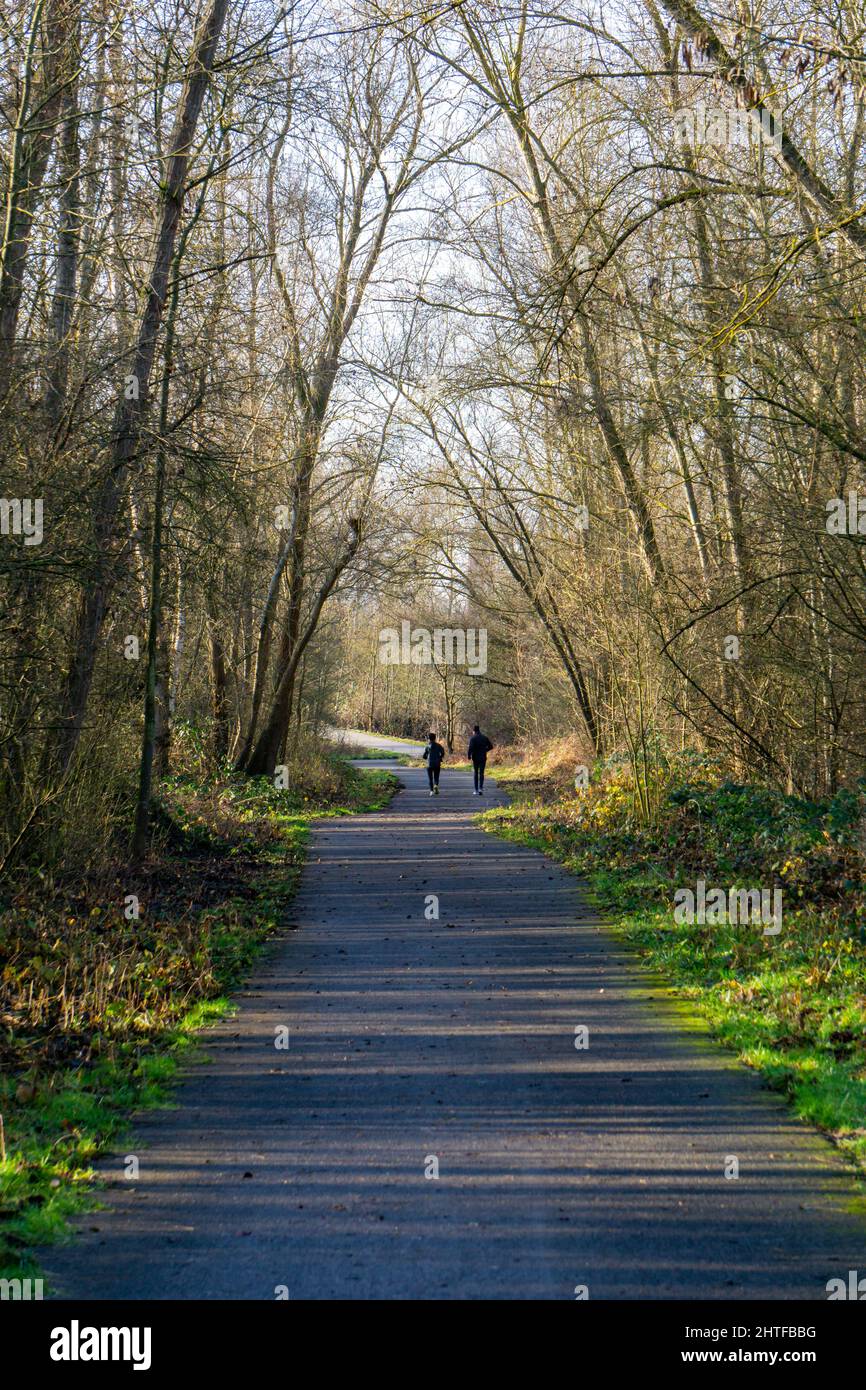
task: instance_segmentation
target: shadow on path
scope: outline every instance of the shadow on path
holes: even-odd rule
[[[140,1180],[123,1182],[123,1153],[101,1166],[116,1182],[106,1194],[107,1210],[79,1221],[80,1238],[43,1256],[59,1295],[79,1298],[273,1298],[280,1285],[294,1298],[573,1298],[575,1286],[587,1284],[590,1298],[826,1298],[826,1280],[866,1266],[866,1221],[852,1211],[857,1189],[834,1150],[695,1026],[690,1027],[585,906],[574,878],[533,851],[492,838],[471,824],[477,810],[504,800],[491,784],[485,803],[471,795],[471,776],[444,768],[440,798],[429,798],[424,770],[398,769],[405,788],[386,811],[318,825],[287,934],[239,998],[239,1012],[205,1037],[205,1064],[191,1067],[171,1109],[141,1116],[126,1152],[140,1156]],[[727,1156],[739,1159],[740,1179],[723,1177]],[[291,1031],[288,1051],[273,1045],[281,1024]],[[574,1048],[577,1026],[589,1029],[589,1049]],[[438,898],[439,919],[428,919],[430,894]]]

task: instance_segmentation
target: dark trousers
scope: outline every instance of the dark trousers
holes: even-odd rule
[[[478,791],[483,789],[486,761],[486,757],[478,759],[473,759],[474,789]]]
[[[434,785],[438,786],[440,775],[441,764],[431,765],[428,764],[427,769],[428,778],[431,790],[433,789]]]

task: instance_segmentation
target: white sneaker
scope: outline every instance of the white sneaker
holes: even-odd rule
[[[434,791],[431,789],[429,793],[430,797],[434,796]]]

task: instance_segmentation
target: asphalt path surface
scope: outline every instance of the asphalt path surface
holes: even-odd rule
[[[445,765],[440,797],[430,798],[424,769],[398,769],[404,788],[385,811],[318,823],[289,922],[238,1001],[238,1011],[204,1036],[202,1059],[188,1066],[172,1107],[135,1116],[133,1138],[101,1164],[105,1208],[77,1221],[74,1241],[41,1252],[54,1296],[90,1299],[568,1299],[739,1298],[825,1299],[827,1280],[866,1268],[866,1219],[852,1179],[835,1150],[704,1033],[597,919],[573,877],[535,851],[501,841],[472,824],[478,809],[505,801],[489,781],[484,802],[472,795],[472,776]],[[407,747],[376,736],[351,736],[369,748]],[[139,1159],[138,1179],[124,1178],[127,1154]]]

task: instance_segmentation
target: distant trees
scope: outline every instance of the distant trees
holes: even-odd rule
[[[455,731],[474,709],[515,737],[574,727],[588,750],[643,759],[673,743],[697,742],[736,771],[818,795],[863,773],[866,486],[864,482],[864,91],[857,17],[765,0],[745,18],[674,1],[641,0],[609,35],[591,7],[466,2],[428,15],[364,0],[351,7],[168,5],[158,12],[133,0],[15,0],[0,38],[0,430],[4,461],[0,580],[0,862],[28,852],[89,853],[83,825],[135,824],[134,852],[147,851],[153,783],[201,737],[213,766],[266,774],[291,757],[294,730],[334,715],[405,727],[432,716]],[[406,618],[431,627],[453,615],[491,635],[489,675],[375,665],[376,627]],[[21,524],[41,503],[40,539]]]
[[[790,48],[787,15],[768,4],[751,21],[708,25],[691,6],[664,5],[671,22],[649,0],[612,42],[581,6],[540,13],[536,7],[462,6],[425,29],[425,42],[493,118],[471,150],[480,196],[451,209],[461,226],[459,269],[442,296],[461,332],[440,354],[438,401],[424,403],[418,421],[513,573],[519,556],[522,594],[544,624],[553,656],[570,675],[576,713],[600,751],[646,743],[646,736],[694,739],[721,753],[734,769],[817,795],[863,771],[860,627],[864,579],[845,563],[863,548],[849,526],[834,541],[825,525],[830,500],[862,483],[863,379],[858,328],[862,287],[863,92],[851,57],[857,41],[852,19],[824,22],[806,5],[813,37],[803,51]],[[721,102],[750,106],[755,119],[704,124],[700,141],[689,139],[682,111]],[[771,124],[761,95],[775,92]],[[838,605],[850,609],[843,636]]]
[[[341,445],[341,468],[346,520],[331,542],[332,555],[317,574],[308,561],[314,498],[333,415],[332,402],[348,341],[380,267],[388,260],[393,228],[403,202],[432,161],[421,139],[425,115],[425,92],[411,46],[397,48],[375,35],[346,38],[334,51],[333,71],[320,70],[314,112],[313,136],[287,156],[296,93],[291,93],[277,144],[265,172],[268,251],[272,266],[286,351],[278,385],[285,394],[291,446],[284,512],[276,559],[258,624],[253,691],[237,767],[250,773],[272,772],[286,742],[299,663],[317,625],[323,606],[361,544],[363,526],[386,443],[388,413],[377,445],[356,428]],[[269,697],[265,703],[280,585],[284,579],[288,593]],[[299,183],[284,183],[293,171]]]

